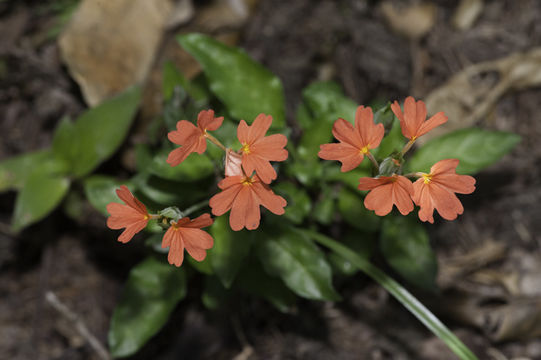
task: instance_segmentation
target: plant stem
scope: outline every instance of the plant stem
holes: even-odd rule
[[[374,157],[370,152],[367,152],[366,155],[372,163],[376,170],[376,171],[379,170],[379,165],[377,161]]]
[[[410,149],[414,143],[415,142],[415,138],[414,138],[410,140],[409,140],[407,144],[404,147],[401,152],[401,155],[404,156]]]
[[[205,132],[204,136],[209,140],[220,148],[225,152],[226,150],[225,146],[217,139],[213,136],[211,135],[207,132]]]
[[[478,360],[478,358],[433,314],[409,292],[397,282],[371,263],[358,255],[349,248],[330,238],[322,234],[309,230],[299,230],[317,242],[333,251],[345,259],[349,261],[355,266],[381,285],[399,301],[430,330],[437,336],[444,341],[449,348],[461,359],[466,360]]]
[[[208,205],[209,200],[205,200],[191,206],[183,211],[181,212],[185,215],[183,216],[187,216],[194,212],[203,208]]]

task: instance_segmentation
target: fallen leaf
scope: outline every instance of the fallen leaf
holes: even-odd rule
[[[113,1],[101,0],[83,0],[59,39],[59,43],[62,57],[70,73],[80,86],[85,100],[91,107],[131,86],[144,81],[153,62],[155,54],[172,13],[175,17],[174,23],[178,24],[179,14],[175,10],[175,3],[171,0],[117,0]]]
[[[487,115],[501,97],[509,91],[529,88],[541,85],[541,46],[524,53],[516,53],[501,59],[474,64],[451,77],[445,84],[431,92],[426,98],[426,103],[429,115],[443,110],[449,118],[448,122],[430,132],[418,140],[421,145],[430,139],[460,128],[470,127]]]

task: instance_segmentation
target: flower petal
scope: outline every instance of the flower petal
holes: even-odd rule
[[[127,205],[136,210],[142,214],[147,214],[147,210],[144,204],[143,204],[137,199],[133,196],[133,195],[125,185],[121,185],[120,189],[117,189],[116,192],[117,196]]]
[[[238,183],[238,185],[229,187],[223,190],[219,193],[213,196],[209,201],[209,205],[212,209],[212,213],[216,216],[220,216],[222,215],[232,208],[235,200],[243,186],[242,184]]]
[[[213,220],[210,215],[211,214],[205,213],[187,223],[187,224],[183,225],[184,228],[202,228],[210,226],[213,224]]]
[[[178,145],[183,145],[191,141],[188,140],[192,137],[200,134],[200,130],[196,126],[190,122],[186,120],[182,120],[177,122],[176,126],[176,130],[169,132],[167,136],[170,141]]]
[[[438,126],[443,124],[447,122],[448,118],[449,117],[445,116],[443,112],[439,112],[433,116],[428,120],[426,121],[418,128],[416,136],[419,137],[425,134],[433,129]]]
[[[254,142],[250,147],[250,151],[255,154],[270,161],[282,161],[286,160],[288,156],[288,152],[284,148],[287,143],[287,139],[284,135],[280,134],[275,134],[268,136],[264,137]]]
[[[340,118],[335,121],[333,125],[332,132],[335,138],[341,142],[345,143],[350,145],[359,151],[364,145],[362,145],[362,140],[359,135],[358,131],[356,131],[353,125],[347,121],[341,118]]]
[[[393,198],[392,194],[393,188],[393,184],[389,183],[374,188],[369,192],[365,198],[364,203],[366,208],[370,210],[374,210],[377,215],[382,216],[386,215],[391,212],[393,205]]]
[[[320,145],[320,151],[318,152],[318,156],[323,159],[328,160],[339,160],[342,164],[341,171],[346,172],[354,169],[361,164],[364,158],[363,153],[353,146],[346,143],[333,143],[329,144],[324,144]]]
[[[252,123],[249,129],[248,134],[248,139],[247,143],[251,144],[258,139],[264,137],[266,133],[270,127],[272,123],[272,116],[261,113],[256,118]]]
[[[217,130],[222,124],[224,118],[220,117],[214,118],[214,110],[202,110],[198,115],[197,123],[199,128],[203,131],[205,130],[212,131]]]
[[[359,183],[358,188],[360,190],[371,190],[388,182],[388,177],[374,178],[368,177],[364,177],[359,179]]]
[[[285,213],[284,207],[287,205],[287,201],[282,197],[276,194],[267,186],[263,184],[255,182],[257,183],[252,184],[252,188],[259,200],[262,206],[263,206],[273,213],[277,215],[281,215]]]
[[[413,193],[413,187],[411,181],[406,178],[402,176],[398,176],[396,181],[393,184],[393,202],[402,215],[406,215],[412,211],[414,207],[411,197]]]
[[[257,228],[259,225],[260,214],[259,209],[259,204],[254,199],[249,185],[242,185],[242,187],[234,201],[231,210],[229,219],[232,230],[238,231],[245,227],[250,230]]]

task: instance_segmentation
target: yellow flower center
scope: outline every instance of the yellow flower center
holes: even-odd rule
[[[425,185],[426,184],[429,184],[431,182],[432,176],[431,174],[423,174],[422,176],[424,180]]]
[[[360,149],[360,153],[365,154],[367,154],[369,152],[369,148],[370,144],[367,145]]]
[[[243,145],[241,149],[241,151],[245,154],[250,154],[250,148],[248,144],[247,143],[243,143]]]
[[[240,182],[244,185],[251,185],[256,181],[253,178],[249,177],[246,177]]]

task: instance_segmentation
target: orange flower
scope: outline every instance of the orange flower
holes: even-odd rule
[[[414,192],[413,199],[416,204],[420,206],[419,216],[420,220],[425,221],[434,222],[433,216],[434,208],[444,219],[451,220],[456,219],[458,215],[463,213],[463,206],[454,193],[471,194],[475,189],[475,179],[470,176],[456,174],[456,168],[460,160],[454,159],[446,159],[438,162],[432,166],[429,174],[424,174],[413,184]]]
[[[366,208],[370,210],[374,210],[377,215],[382,216],[386,215],[391,212],[394,204],[402,215],[406,215],[414,209],[411,197],[413,194],[413,187],[411,181],[403,176],[393,175],[389,177],[381,176],[378,178],[370,178],[366,177],[360,179],[358,188],[361,190],[372,190],[365,198],[364,203]]]
[[[319,157],[326,160],[339,160],[342,164],[341,171],[345,172],[355,169],[363,160],[365,155],[369,153],[369,150],[378,147],[384,135],[384,128],[383,124],[375,124],[373,121],[373,113],[370,107],[359,106],[356,111],[355,118],[355,127],[345,120],[341,118],[335,121],[332,131],[334,137],[340,141],[339,143],[323,144],[320,146]]]
[[[171,226],[164,235],[162,243],[162,248],[169,247],[168,262],[173,265],[180,267],[184,258],[184,248],[196,261],[201,261],[205,259],[206,255],[206,250],[212,248],[214,240],[211,235],[200,229],[212,225],[213,221],[209,214],[204,214],[192,220],[188,217],[181,218],[177,223],[173,222]]]
[[[214,118],[214,110],[203,110],[198,114],[197,127],[189,121],[183,120],[176,123],[177,130],[168,133],[168,139],[172,142],[182,146],[172,151],[171,151],[166,161],[172,166],[178,165],[186,159],[191,153],[196,152],[201,154],[205,151],[207,146],[206,141],[207,131],[213,131],[218,129],[221,125],[223,121],[223,117]]]
[[[265,136],[272,122],[272,116],[263,114],[259,114],[250,126],[243,120],[240,121],[237,131],[237,135],[238,139],[242,145],[241,154],[242,152],[242,166],[247,176],[252,176],[254,169],[258,176],[263,182],[268,184],[278,176],[269,161],[283,161],[287,159],[289,153],[284,148],[287,143],[287,138],[281,134],[277,134]]]
[[[391,106],[392,111],[397,117],[399,119],[403,135],[412,141],[425,134],[436,127],[445,123],[448,119],[443,112],[439,112],[426,121],[427,110],[424,102],[420,100],[416,102],[413,97],[410,96],[406,98],[404,105],[404,114],[396,100]]]
[[[120,236],[119,235],[118,241],[125,243],[129,242],[135,234],[145,228],[150,217],[144,204],[135,198],[126,186],[122,185],[119,189],[116,190],[117,195],[126,205],[115,203],[109,203],[107,206],[107,212],[111,215],[107,220],[107,226],[112,229],[119,229],[126,228]]]
[[[251,177],[243,176],[230,176],[225,178],[218,183],[218,187],[224,191],[217,194],[210,199],[209,205],[212,209],[212,213],[217,216],[222,215],[231,209],[229,221],[231,227],[234,231],[238,231],[245,227],[249,230],[255,229],[259,226],[260,218],[260,210],[259,206],[262,205],[276,215],[281,215],[285,213],[284,208],[287,204],[286,200],[280,196],[275,194],[266,184],[262,183],[258,176],[255,175]]]

